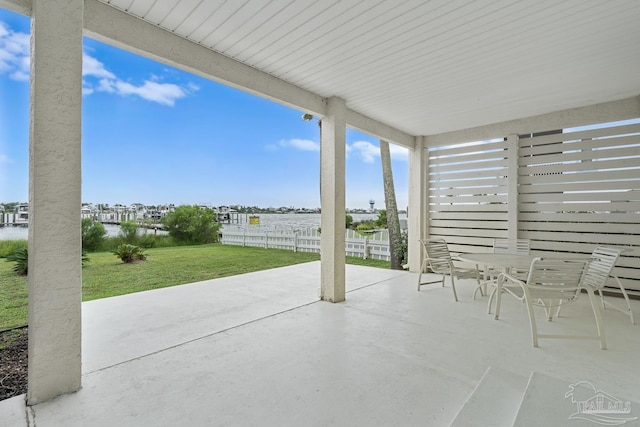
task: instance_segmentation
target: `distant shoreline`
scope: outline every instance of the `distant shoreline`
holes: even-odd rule
[[[259,213],[257,214],[241,214],[243,218],[246,217],[246,221],[238,225],[229,225],[231,226],[250,227],[253,229],[275,231],[297,229],[316,228],[320,228],[320,222],[321,214],[317,213]],[[24,226],[10,226],[0,227],[0,240],[16,240],[28,238],[28,227]],[[354,222],[376,219],[379,213],[349,213],[353,218]],[[116,236],[121,228],[117,225],[112,225],[106,224],[105,227],[108,236]],[[258,225],[248,225],[248,219],[251,216],[257,216],[261,219]],[[401,214],[400,218],[406,218],[406,214]],[[153,230],[147,230],[146,233],[153,233]],[[162,232],[158,229],[158,233]]]

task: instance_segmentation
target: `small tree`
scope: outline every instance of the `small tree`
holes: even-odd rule
[[[120,224],[120,230],[119,234],[126,243],[133,244],[137,241],[138,235],[138,226],[137,222],[133,221],[125,221]]]
[[[98,222],[94,222],[89,218],[83,218],[82,221],[82,246],[84,250],[90,251],[94,251],[98,250],[102,246],[105,237],[107,233],[102,223]]]
[[[172,237],[178,242],[189,244],[203,244],[216,242],[218,239],[218,232],[220,225],[216,220],[215,212],[209,208],[203,208],[198,206],[182,205],[162,218],[162,222],[171,237]]]

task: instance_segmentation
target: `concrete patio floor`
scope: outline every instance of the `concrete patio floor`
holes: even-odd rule
[[[538,349],[531,346],[525,305],[505,297],[500,321],[486,313],[486,296],[472,301],[473,282],[459,282],[460,302],[454,303],[450,287],[426,286],[416,292],[417,274],[347,265],[347,301],[336,304],[318,301],[320,263],[315,262],[83,303],[83,387],[80,391],[25,409],[24,395],[0,402],[0,423],[3,427],[24,426],[386,426],[449,426],[464,406],[473,409],[474,395],[481,413],[466,416],[479,422],[467,422],[459,415],[455,425],[488,425],[479,421],[498,416],[496,407],[508,400],[521,401],[505,384],[526,385],[532,371],[554,381],[556,394],[546,391],[544,406],[571,404],[564,396],[570,384],[585,380],[611,395],[633,403],[635,417],[640,409],[638,358],[640,354],[640,325],[631,325],[627,316],[611,310],[604,311],[608,350],[602,351],[595,340],[542,340]],[[562,317],[550,324],[540,322],[541,327],[590,332],[595,328],[587,296],[564,309]],[[493,387],[504,392],[505,396],[474,394],[490,372],[499,372],[491,378],[508,378]],[[535,400],[521,415],[519,425],[544,425],[535,416]],[[584,425],[561,412],[555,425]],[[640,301],[633,301],[635,313],[640,313]]]

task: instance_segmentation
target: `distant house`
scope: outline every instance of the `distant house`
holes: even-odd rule
[[[29,221],[29,203],[21,203],[16,206],[15,210],[14,225],[28,225]]]
[[[83,203],[81,207],[81,217],[82,219],[89,218],[94,218],[95,210],[91,204],[89,203]]]

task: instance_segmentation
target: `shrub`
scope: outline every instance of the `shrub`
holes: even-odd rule
[[[138,246],[133,245],[129,244],[122,244],[112,253],[119,258],[125,263],[131,263],[135,261],[140,261],[145,260],[148,256],[144,253],[144,249]]]
[[[134,221],[125,221],[120,224],[120,229],[119,236],[122,237],[125,242],[131,244],[135,244],[138,239],[138,224]]]
[[[218,239],[218,232],[220,225],[216,220],[216,216],[213,210],[209,208],[203,208],[196,206],[182,205],[162,218],[162,222],[169,234],[177,243],[195,244],[215,243]]]
[[[28,271],[28,248],[21,248],[16,250],[5,259],[8,261],[14,262],[16,263],[13,268],[14,272],[19,275],[27,275]]]
[[[99,250],[102,246],[104,242],[105,237],[107,233],[102,223],[98,222],[94,222],[89,218],[84,218],[82,221],[82,246],[84,250],[91,251],[95,251]]]
[[[403,265],[408,263],[408,235],[407,231],[401,231],[398,242],[396,242],[394,250],[395,255],[400,258]]]
[[[373,221],[367,221],[363,222],[359,222],[355,229],[360,232],[363,231],[375,230],[377,227],[375,222]]]
[[[14,272],[19,275],[28,275],[28,250],[25,246],[25,248],[20,248],[15,251],[6,258],[7,261],[14,262],[16,263],[13,268]],[[84,267],[86,262],[89,262],[89,258],[86,251],[82,249],[81,259],[82,267]]]

